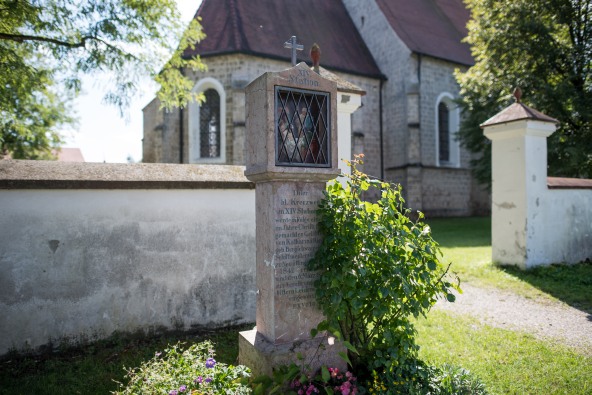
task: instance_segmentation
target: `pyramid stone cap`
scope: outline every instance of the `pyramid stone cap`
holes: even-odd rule
[[[480,125],[481,128],[499,124],[512,122],[522,120],[532,120],[558,124],[558,120],[529,107],[522,103],[519,100],[492,117]]]
[[[338,92],[356,94],[362,96],[366,95],[366,91],[349,81],[329,71],[321,66],[320,68],[320,75],[325,78],[332,81],[336,82]]]

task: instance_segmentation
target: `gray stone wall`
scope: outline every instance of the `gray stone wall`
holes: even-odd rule
[[[430,166],[437,166],[436,135],[437,135],[436,124],[436,116],[437,100],[440,95],[444,93],[449,93],[455,98],[459,98],[459,87],[455,79],[454,74],[454,70],[462,67],[445,61],[425,56],[421,57],[421,117],[421,160],[423,165]],[[460,153],[460,168],[469,168],[470,155],[468,151],[461,148]]]
[[[245,160],[245,99],[244,88],[253,80],[266,72],[283,70],[291,66],[286,62],[240,54],[234,54],[205,58],[208,69],[206,73],[191,73],[192,78],[197,82],[201,78],[209,77],[217,80],[223,85],[226,92],[226,164],[235,165],[243,165]],[[380,176],[379,103],[379,81],[375,79],[343,73],[334,73],[357,85],[368,93],[362,97],[363,106],[355,112],[352,119],[354,132],[363,133],[364,146],[366,158],[365,171],[375,176]],[[144,110],[144,142],[145,162],[178,162],[178,156],[172,155],[172,151],[179,148],[179,109],[165,115],[162,110],[158,111],[160,115],[153,115],[158,107],[153,100]],[[183,117],[184,127],[184,162],[187,163],[189,156],[189,144],[188,111],[184,111]]]
[[[381,150],[380,145],[380,126],[379,119],[380,81],[372,78],[365,77],[336,72],[337,75],[363,89],[367,93],[361,98],[362,104],[352,115],[352,159],[354,154],[364,153],[364,165],[359,169],[377,178],[381,176],[380,161]],[[357,150],[356,147],[363,147],[363,150]]]
[[[409,59],[411,52],[396,35],[374,1],[363,2],[354,0],[345,0],[344,3],[353,21],[374,57],[374,59],[383,73],[388,78],[383,87],[383,135],[384,165],[385,169],[404,165],[408,162],[407,141],[408,136],[407,125],[407,92],[415,82],[409,67]],[[376,112],[380,111],[377,104]],[[354,132],[359,130],[354,127]]]
[[[363,171],[378,178],[383,174],[386,180],[402,184],[404,197],[411,208],[439,215],[450,212],[477,213],[488,213],[490,204],[489,194],[476,184],[469,171],[455,171],[446,167],[438,168],[436,146],[436,106],[438,97],[445,92],[458,97],[459,88],[454,78],[454,69],[461,66],[449,62],[412,53],[393,30],[375,2],[369,1],[344,0],[344,4],[380,68],[387,78],[381,86],[381,80],[342,73],[335,73],[365,90],[367,94],[362,97],[362,107],[352,114],[352,149],[354,154],[363,149],[365,155]],[[239,54],[206,57],[208,72],[193,75],[194,79],[209,77],[219,80],[226,90],[226,164],[244,165],[245,130],[244,87],[265,72],[283,70],[291,66],[286,62]],[[178,161],[173,152],[179,145],[178,114],[164,114],[163,126],[155,138],[145,136],[146,158],[160,158],[154,161]],[[184,162],[189,156],[188,111],[184,112]],[[460,169],[467,170],[470,165],[470,154],[460,147]],[[382,94],[383,143],[381,148],[380,139],[380,95]],[[432,186],[427,184],[438,181],[438,171],[442,172],[441,179],[447,179],[451,183]],[[153,143],[162,154],[149,153],[147,142]],[[431,194],[436,190],[444,194],[440,198]],[[460,196],[457,191],[467,191],[467,196]],[[381,170],[381,150],[385,164]],[[451,173],[456,174],[451,179],[447,176]]]
[[[143,151],[143,156],[142,161],[145,163],[155,163],[162,162],[162,131],[164,127],[164,112],[159,111],[160,101],[155,97],[143,110],[143,116],[144,134],[142,143]]]
[[[422,211],[433,217],[449,217],[468,216],[472,214],[471,194],[472,180],[470,170],[466,169],[448,168],[431,168],[424,168],[422,172],[422,181],[423,186],[422,191]]]
[[[385,179],[400,183],[408,206],[434,216],[467,215],[488,212],[490,195],[478,185],[469,171],[470,155],[464,148],[460,148],[460,168],[438,167],[436,147],[436,106],[438,97],[444,92],[458,98],[459,88],[454,77],[454,70],[462,66],[411,52],[393,30],[375,2],[371,1],[343,0],[352,19],[373,55],[376,62],[388,79],[383,86],[384,157]]]

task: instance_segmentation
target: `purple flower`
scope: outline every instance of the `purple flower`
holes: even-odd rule
[[[306,391],[306,395],[311,395],[314,391],[314,393],[318,393],[319,392],[317,388],[312,384],[310,384]]]
[[[208,358],[206,361],[206,365],[205,363],[206,368],[213,368],[215,366],[216,362],[213,358]]]
[[[176,395],[178,394],[177,390],[171,390],[169,393],[169,395]]]
[[[205,379],[206,384],[207,383],[210,383],[212,380],[213,379],[209,377]]]
[[[179,392],[185,392],[187,388],[186,385],[182,385],[179,389]]]
[[[157,357],[158,357],[163,353],[159,352],[156,352],[155,355]]]
[[[194,378],[194,383],[196,384],[200,384],[204,381],[203,380],[202,376],[198,376],[195,380]]]

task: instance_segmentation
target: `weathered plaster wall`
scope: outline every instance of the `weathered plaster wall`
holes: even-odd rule
[[[546,191],[539,199],[535,199],[531,213],[533,226],[529,226],[527,236],[526,267],[556,263],[576,263],[588,259],[592,259],[592,189],[555,190],[551,189]]]
[[[244,168],[228,166],[68,164],[69,168],[55,162],[3,161],[0,166],[0,355],[12,349],[35,349],[53,343],[70,342],[77,343],[107,336],[115,332],[178,330],[253,322],[255,317],[255,197],[253,185],[242,175]]]
[[[486,127],[484,133],[492,142],[492,258],[494,262],[504,265],[515,265],[525,269],[539,265],[546,265],[554,263],[576,263],[592,257],[592,189],[549,189],[547,185],[547,151],[546,138],[556,130],[553,123],[528,120],[518,120]],[[592,184],[592,182],[581,180],[578,182]]]

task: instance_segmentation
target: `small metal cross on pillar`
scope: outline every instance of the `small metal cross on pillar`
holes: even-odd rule
[[[292,50],[291,60],[292,66],[296,66],[296,51],[302,51],[304,48],[304,46],[300,44],[297,44],[297,40],[296,36],[292,36],[290,40],[285,42],[284,44],[284,48],[287,48]]]

